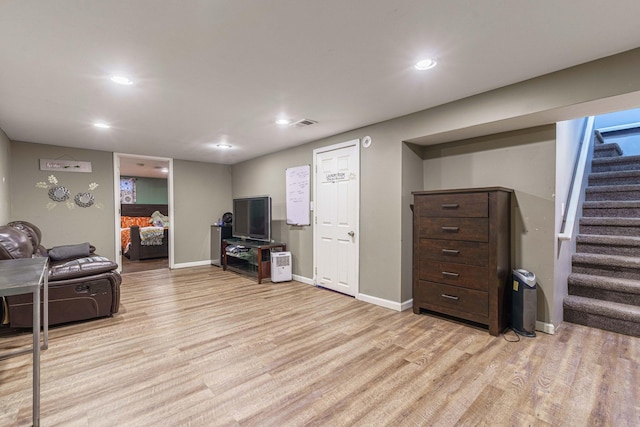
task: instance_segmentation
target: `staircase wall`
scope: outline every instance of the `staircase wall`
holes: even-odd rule
[[[573,173],[581,145],[576,142],[582,140],[585,130],[587,119],[584,118],[557,123],[556,154],[556,187],[555,210],[555,236],[561,232],[563,220],[563,214],[567,207],[563,206],[567,201],[570,189],[573,184]],[[578,233],[579,224],[576,220],[572,231],[572,239],[567,241],[554,240],[554,276],[553,301],[562,301],[568,294],[567,280],[572,268],[571,259],[576,247],[576,237]],[[564,321],[562,303],[552,306],[551,322],[554,328]],[[581,198],[579,203],[581,207],[584,197],[584,189],[587,185],[587,179],[591,162],[591,158],[588,158],[583,182],[580,190]]]

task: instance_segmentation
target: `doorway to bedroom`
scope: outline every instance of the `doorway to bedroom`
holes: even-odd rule
[[[143,156],[138,156],[114,153],[115,200],[116,244],[119,265],[122,273],[130,273],[168,268],[172,266],[171,236],[172,232],[170,224],[172,163],[172,159]]]

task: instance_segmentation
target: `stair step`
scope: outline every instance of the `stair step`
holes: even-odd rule
[[[640,200],[640,184],[636,184],[634,185],[612,185],[592,186],[585,188],[585,201],[619,201]]]
[[[579,222],[580,228],[578,233],[583,234],[608,235],[631,236],[640,236],[640,218],[622,218],[600,217],[582,217]]]
[[[640,337],[640,308],[632,305],[600,300],[573,295],[569,295],[563,300],[564,316],[565,321],[637,337]]]
[[[636,257],[616,255],[609,255],[585,253],[575,253],[572,257],[572,273],[588,274],[598,276],[640,280],[640,258]]]
[[[619,145],[616,143],[605,143],[603,144],[598,144],[594,145],[594,158],[613,157],[622,156],[623,152]]]
[[[640,184],[640,171],[636,170],[630,171],[599,172],[597,173],[593,172],[589,174],[588,183],[589,186],[615,185]]]
[[[593,158],[591,171],[593,172],[628,171],[633,170],[640,170],[640,156],[624,156],[620,157]]]
[[[630,201],[585,201],[583,204],[583,217],[609,217],[632,218],[640,218],[640,201],[634,200]]]
[[[627,279],[596,276],[575,273],[569,274],[568,285],[569,295],[573,295],[614,302],[632,305],[640,307],[640,281]]]
[[[628,236],[606,235],[591,235],[579,234],[576,238],[576,253],[585,253],[630,256],[638,256],[640,253],[640,237]]]

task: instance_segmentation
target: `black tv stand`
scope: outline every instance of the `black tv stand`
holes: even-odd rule
[[[240,273],[257,277],[259,285],[263,278],[270,277],[270,254],[272,250],[286,251],[286,244],[275,242],[269,242],[254,240],[237,238],[223,239],[222,249],[223,270],[231,270]],[[235,251],[230,248],[237,247]]]

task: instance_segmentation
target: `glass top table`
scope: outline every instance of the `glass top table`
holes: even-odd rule
[[[47,258],[25,258],[23,259],[0,260],[0,290],[3,296],[16,295],[32,292],[32,288],[37,285],[41,284],[47,263]]]
[[[0,353],[0,360],[31,352],[33,356],[33,426],[40,426],[40,350],[41,298],[40,287],[44,288],[44,298],[42,322],[44,331],[43,338],[44,343],[42,349],[46,349],[48,345],[48,258],[32,258],[5,260],[0,260],[0,296],[7,296],[33,293],[33,321],[32,325],[33,337],[33,343],[31,348],[5,353]]]

